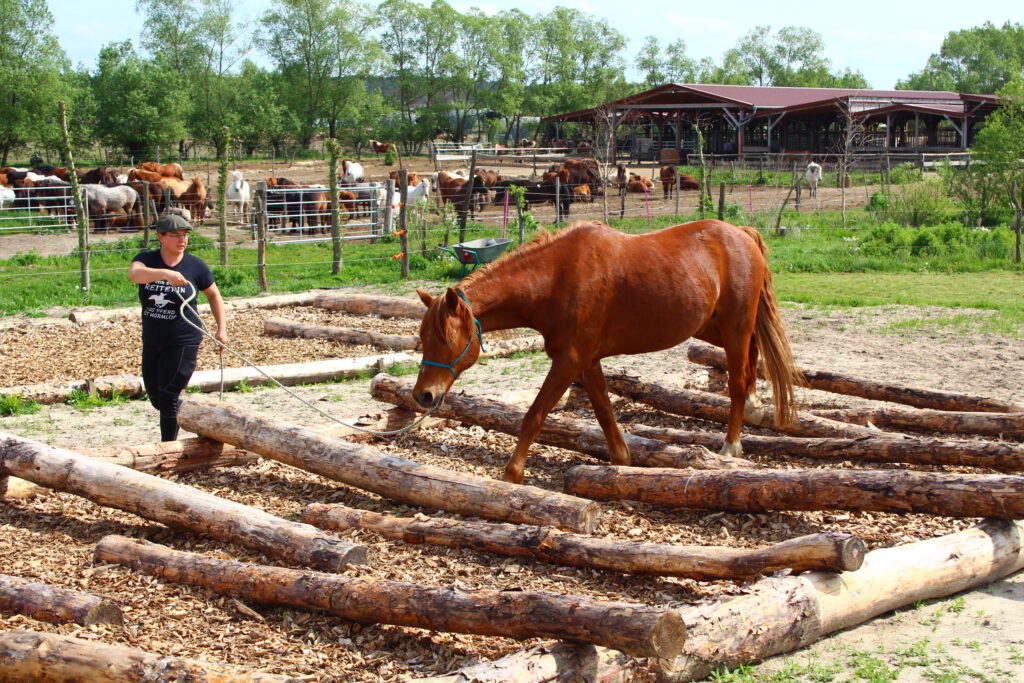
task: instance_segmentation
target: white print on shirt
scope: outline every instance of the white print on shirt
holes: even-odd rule
[[[143,285],[144,291],[157,292],[147,297],[154,302],[152,307],[145,307],[143,313],[148,318],[164,320],[172,320],[178,317],[178,305],[168,305],[182,302],[178,297],[185,298],[191,286],[174,287],[164,280]],[[166,296],[170,294],[177,294],[170,298]]]

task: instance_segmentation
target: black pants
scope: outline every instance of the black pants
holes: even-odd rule
[[[142,371],[144,384],[151,404],[160,412],[161,441],[177,440],[178,430],[177,414],[180,403],[180,394],[186,387],[196,367],[199,345],[173,346],[150,345],[143,345],[142,356]]]

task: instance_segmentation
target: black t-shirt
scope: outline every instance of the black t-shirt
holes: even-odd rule
[[[198,345],[202,339],[203,334],[180,318],[182,298],[187,298],[194,292],[188,285],[177,287],[171,286],[166,280],[145,284],[139,284],[139,297],[142,308],[142,344],[156,343],[163,346],[182,345]],[[150,268],[169,269],[178,272],[195,287],[195,293],[201,292],[215,283],[212,273],[206,262],[186,252],[176,266],[168,266],[163,260],[159,250],[142,252],[132,259]],[[186,316],[195,324],[201,326],[194,298],[186,307]]]

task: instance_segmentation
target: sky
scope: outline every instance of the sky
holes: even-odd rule
[[[874,89],[889,89],[911,73],[921,70],[949,32],[979,26],[987,20],[999,26],[1008,21],[1019,23],[1024,21],[1020,0],[987,0],[977,5],[956,0],[932,0],[926,4],[888,0],[859,0],[855,2],[814,2],[810,0],[734,0],[730,3],[708,2],[631,3],[618,0],[520,0],[516,2],[448,0],[461,13],[474,6],[489,14],[514,6],[531,15],[549,12],[554,5],[566,6],[606,20],[629,40],[624,56],[633,61],[647,35],[657,36],[662,46],[680,38],[685,41],[689,58],[711,57],[717,64],[726,50],[735,46],[744,34],[759,24],[778,29],[791,25],[811,28],[823,36],[827,56],[836,72],[846,68],[862,73]],[[80,0],[47,0],[54,19],[54,31],[71,62],[94,70],[100,48],[107,43],[131,39],[137,46],[143,18],[135,12],[135,0],[102,0],[93,3]],[[254,19],[273,3],[273,0],[237,0],[237,17]],[[255,52],[249,57],[267,66]]]

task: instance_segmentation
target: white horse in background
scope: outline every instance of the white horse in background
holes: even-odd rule
[[[226,201],[228,206],[227,213],[231,217],[236,211],[239,222],[245,222],[251,208],[251,192],[249,184],[244,179],[242,171],[232,171],[232,182],[228,187],[226,191]]]
[[[818,183],[822,180],[822,167],[813,161],[808,164],[805,175],[809,188],[809,196],[815,198],[816,196]]]
[[[348,183],[360,183],[364,182],[364,171],[363,166],[359,163],[350,159],[343,159],[342,166],[341,181]]]

